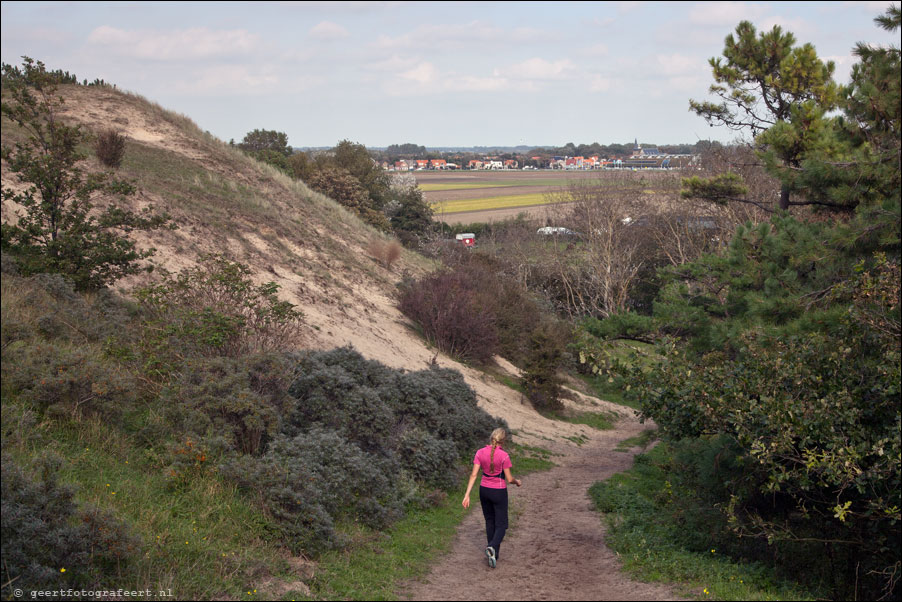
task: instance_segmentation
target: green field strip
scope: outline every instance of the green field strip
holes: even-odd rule
[[[543,193],[502,196],[477,199],[458,200],[432,204],[433,211],[437,214],[447,214],[486,210],[510,208],[514,207],[544,205],[549,203],[547,195]]]

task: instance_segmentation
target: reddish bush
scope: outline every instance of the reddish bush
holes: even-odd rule
[[[403,287],[399,306],[402,312],[422,327],[424,336],[442,351],[457,358],[485,363],[498,351],[499,340],[496,325],[495,311],[484,304],[485,297],[479,294],[476,284],[465,270],[443,271]]]

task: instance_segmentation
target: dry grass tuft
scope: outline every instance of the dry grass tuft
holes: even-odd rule
[[[401,257],[402,248],[399,242],[395,240],[384,240],[372,239],[367,247],[367,251],[371,256],[382,264],[386,269],[390,270],[393,263]]]

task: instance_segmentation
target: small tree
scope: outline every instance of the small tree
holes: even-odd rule
[[[87,136],[79,127],[60,123],[57,113],[64,100],[56,95],[58,78],[47,72],[43,63],[24,57],[22,70],[4,63],[2,67],[7,101],[2,103],[2,115],[22,128],[28,136],[26,142],[2,148],[2,157],[20,180],[32,185],[22,193],[3,187],[2,198],[24,207],[24,214],[17,212],[18,224],[2,224],[2,248],[16,255],[20,269],[26,275],[44,272],[58,273],[70,276],[79,290],[102,287],[126,275],[140,272],[139,261],[153,255],[153,250],[139,251],[126,235],[136,229],[147,230],[162,227],[169,219],[167,215],[154,215],[151,207],[138,214],[111,204],[101,211],[92,213],[95,197],[127,196],[135,191],[130,184],[114,179],[108,174],[86,174],[77,166],[83,156],[77,149]]]

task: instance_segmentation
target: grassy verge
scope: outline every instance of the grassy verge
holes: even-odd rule
[[[658,465],[668,454],[667,445],[658,445],[648,453],[638,456],[634,468],[591,486],[589,493],[598,510],[604,514],[608,525],[607,544],[620,555],[625,569],[636,578],[649,581],[666,581],[682,583],[685,594],[701,599],[724,600],[796,600],[813,599],[812,595],[796,585],[778,580],[769,569],[758,564],[740,563],[719,553],[715,546],[705,550],[689,550],[679,539],[681,527],[668,504],[670,486]]]
[[[641,447],[643,450],[647,448],[654,439],[656,439],[657,431],[656,429],[648,429],[638,435],[619,442],[614,451],[621,452],[626,452],[635,447]]]
[[[52,452],[63,458],[59,479],[76,486],[76,500],[114,511],[142,541],[141,552],[110,575],[106,586],[129,589],[170,590],[178,599],[244,599],[261,584],[261,576],[288,573],[283,552],[269,541],[273,525],[253,503],[211,471],[181,484],[175,483],[159,469],[153,456],[101,422],[59,423],[46,421],[32,425],[32,433],[13,433],[4,448],[3,457],[27,465],[41,453]],[[4,396],[4,430],[26,419],[21,406]]]

